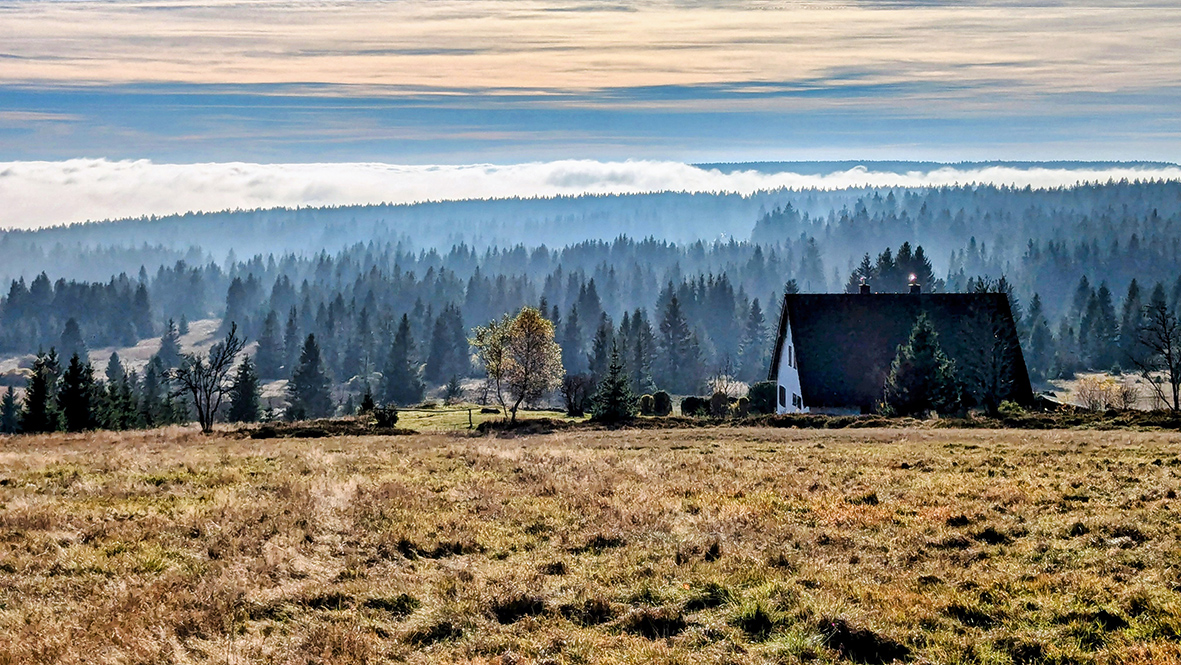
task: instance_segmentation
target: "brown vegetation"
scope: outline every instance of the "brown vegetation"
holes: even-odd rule
[[[198,435],[196,429],[0,438],[0,663],[276,662],[717,663],[855,662],[1122,663],[1181,662],[1181,529],[1176,518],[1181,436],[1174,433],[923,429],[726,428],[567,430],[532,436],[405,435],[259,439]]]

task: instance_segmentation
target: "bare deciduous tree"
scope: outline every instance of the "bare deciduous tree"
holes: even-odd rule
[[[1144,353],[1132,359],[1140,374],[1150,386],[1156,399],[1165,404],[1174,411],[1181,411],[1181,326],[1174,312],[1164,303],[1156,303],[1145,308],[1145,320],[1141,327],[1138,341]]]
[[[584,415],[586,406],[595,390],[595,385],[592,377],[587,374],[567,374],[562,380],[560,389],[568,415],[580,417]]]
[[[211,432],[214,418],[225,396],[229,392],[231,385],[229,376],[234,366],[235,359],[245,346],[245,340],[236,335],[237,325],[233,322],[223,341],[217,343],[210,349],[207,360],[195,354],[184,354],[179,367],[169,371],[170,378],[178,384],[176,395],[188,393],[192,398],[202,432]]]

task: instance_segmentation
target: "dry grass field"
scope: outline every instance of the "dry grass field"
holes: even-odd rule
[[[207,438],[189,430],[0,439],[0,663],[439,663],[790,663],[800,662],[1035,663],[1181,663],[1181,504],[1178,500],[1181,436],[1118,431],[807,430],[721,428],[606,432],[585,430],[512,438],[439,434],[306,440]]]

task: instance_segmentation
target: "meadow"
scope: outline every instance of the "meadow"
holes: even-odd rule
[[[1178,663],[1181,655],[1180,435],[1166,432],[975,430],[910,428],[822,430],[712,427],[674,430],[569,430],[526,436],[478,436],[462,432],[307,439],[252,439],[226,430],[206,438],[192,429],[0,438],[0,663],[886,663]]]

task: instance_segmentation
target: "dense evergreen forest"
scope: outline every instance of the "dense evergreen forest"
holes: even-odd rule
[[[12,283],[0,304],[0,354],[11,356],[55,348],[64,361],[88,349],[129,346],[145,338],[174,335],[186,322],[214,317],[235,323],[253,344],[254,367],[262,381],[292,378],[311,334],[338,403],[383,388],[391,371],[408,363],[430,391],[473,374],[467,342],[472,327],[527,305],[538,307],[554,322],[566,371],[598,377],[605,371],[613,344],[619,347],[636,391],[664,388],[678,395],[702,391],[710,377],[729,376],[751,383],[766,374],[771,332],[784,289],[818,292],[854,289],[863,276],[876,291],[904,291],[911,274],[930,291],[1000,288],[1010,293],[1019,318],[1027,363],[1035,380],[1125,364],[1144,304],[1159,300],[1176,309],[1181,291],[1181,182],[1114,182],[1046,190],[978,186],[908,189],[767,192],[748,197],[720,194],[661,194],[218,213],[102,223],[0,235],[0,257]],[[160,375],[175,358],[162,358],[155,370]]]

